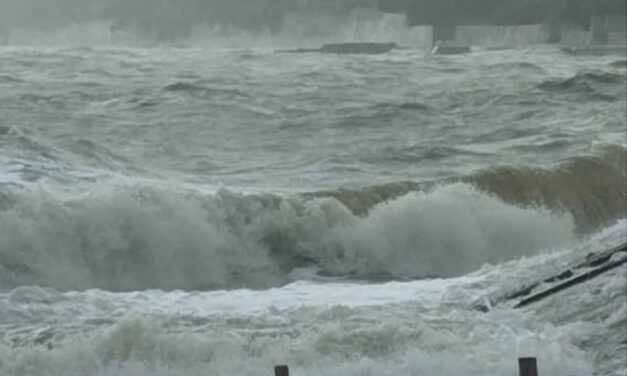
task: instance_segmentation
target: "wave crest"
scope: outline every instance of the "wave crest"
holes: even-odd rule
[[[627,217],[627,150],[624,146],[604,146],[596,153],[585,156],[574,157],[551,169],[535,168],[519,168],[503,167],[482,171],[467,178],[466,181],[495,194],[507,202],[517,205],[540,205],[557,210],[566,210],[572,214],[580,232],[590,232],[605,226],[621,218]]]
[[[581,72],[573,76],[562,79],[553,79],[540,83],[537,87],[542,90],[552,93],[573,94],[584,95],[592,99],[607,101],[613,101],[618,100],[623,97],[624,86],[627,82],[627,76],[624,74],[605,72]]]
[[[468,183],[513,205],[524,206],[542,206],[554,211],[568,212],[574,217],[579,233],[589,233],[627,216],[627,193],[624,188],[627,184],[627,147],[616,145],[606,145],[589,154],[571,158],[552,168],[538,168],[503,166],[482,170],[464,177],[448,180],[449,183],[456,182]],[[411,192],[425,191],[433,188],[436,183],[405,181],[373,186],[357,190],[344,189],[311,193],[307,196],[320,197],[332,197],[343,203],[356,215],[365,216],[376,206],[384,202],[394,200]]]

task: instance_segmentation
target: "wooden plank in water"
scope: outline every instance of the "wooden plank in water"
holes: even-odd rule
[[[496,305],[504,301],[508,301],[524,297],[530,295],[533,291],[544,283],[554,283],[560,281],[569,281],[576,273],[578,269],[597,267],[602,265],[609,261],[614,255],[620,252],[627,252],[627,242],[620,245],[602,252],[589,254],[584,262],[570,267],[558,275],[547,278],[542,281],[532,283],[506,295],[488,304],[478,303],[474,305],[474,309],[484,312],[489,311],[489,305],[494,305]],[[575,277],[574,284],[567,284],[563,289],[584,281],[593,277],[594,270],[586,273],[587,279],[582,275]],[[548,295],[543,295],[530,302],[527,302],[525,305],[553,294],[551,293]],[[532,298],[527,298],[517,304],[516,308],[520,307],[522,303]],[[601,274],[608,270],[603,270],[599,272]],[[578,280],[577,278],[583,279]]]
[[[522,300],[513,308],[520,308],[543,299],[556,293],[576,285],[590,280],[604,273],[627,263],[627,256],[625,256],[620,259],[612,262],[609,262],[587,272],[581,274],[562,283],[547,289]]]

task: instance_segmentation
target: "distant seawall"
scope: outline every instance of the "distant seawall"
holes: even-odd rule
[[[350,21],[349,15],[359,9],[364,9],[402,16],[408,26],[428,26],[519,25],[548,24],[558,29],[562,24],[589,30],[593,17],[601,15],[624,15],[626,11],[625,0],[396,0],[158,0],[2,0],[0,4],[0,29],[61,29],[72,24],[100,21],[109,21],[115,26],[112,30],[129,29],[154,39],[185,39],[194,28],[200,25],[218,26],[225,30],[268,31],[272,33],[280,33],[286,22],[294,19],[296,14],[303,20],[303,14],[316,14],[318,19],[343,17]]]
[[[587,29],[591,18],[595,16],[611,14],[624,15],[627,10],[626,2],[622,0],[466,0],[462,2],[455,0],[379,0],[379,8],[385,11],[404,12],[408,13],[408,19],[411,25],[431,24],[475,25],[479,24],[502,25],[520,25],[542,23],[553,20],[569,24],[576,24]]]

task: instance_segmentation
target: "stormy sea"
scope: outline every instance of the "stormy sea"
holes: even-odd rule
[[[187,375],[271,375],[276,364],[287,364],[294,375],[322,376],[341,375],[518,375],[517,358],[537,357],[541,376],[588,375],[627,375],[627,268],[625,264],[535,303],[517,307],[516,291],[527,288],[535,293],[557,281],[551,276],[578,272],[574,265],[627,242],[626,56],[568,56],[553,46],[532,46],[498,50],[482,49],[460,56],[437,56],[419,48],[400,49],[381,55],[283,54],[269,42],[250,45],[116,43],[89,46],[34,44],[0,46],[0,375],[44,376]],[[611,255],[614,261],[624,260],[625,250]]]

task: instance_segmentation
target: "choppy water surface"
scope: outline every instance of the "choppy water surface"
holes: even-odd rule
[[[44,179],[66,185],[67,179],[88,180],[82,174],[169,178],[214,187],[294,191],[368,186],[379,183],[455,176],[494,165],[545,166],[589,151],[594,144],[623,143],[625,69],[610,65],[621,58],[571,59],[551,50],[536,49],[486,52],[455,58],[430,56],[420,52],[404,51],[382,56],[286,55],[263,51],[215,51],[199,49],[47,49],[3,49],[2,54],[2,117],[4,138],[12,136],[22,143],[3,139],[4,146],[19,149],[2,157],[31,160],[40,155],[58,168],[24,168],[29,181]]]
[[[480,375],[515,375],[515,357],[528,350],[543,357],[543,375],[573,374],[624,374],[624,337],[603,344],[599,333],[622,332],[626,321],[624,268],[541,307],[520,312],[502,308],[485,315],[470,308],[473,301],[490,292],[511,290],[582,255],[624,241],[627,185],[626,76],[624,57],[571,57],[549,47],[477,52],[465,56],[441,57],[406,49],[377,57],[276,53],[270,49],[141,48],[121,47],[79,48],[2,47],[0,51],[0,290],[0,374],[13,375],[142,375],[259,374],[259,368],[289,361],[303,375],[360,375],[417,374],[426,367],[441,375],[456,375],[466,369]],[[569,315],[559,310],[564,304],[574,305]]]

